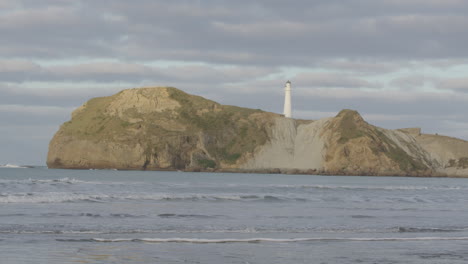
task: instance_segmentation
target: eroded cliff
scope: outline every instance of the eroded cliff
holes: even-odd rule
[[[468,176],[468,141],[433,135],[422,135],[413,129],[389,130],[369,125],[356,111],[343,110],[335,117],[313,121],[285,118],[280,115],[259,110],[222,105],[201,97],[187,94],[175,88],[164,87],[125,90],[113,96],[92,99],[72,113],[72,120],[63,124],[50,143],[47,163],[50,168],[162,170],[244,171],[360,175],[458,176]]]
[[[258,110],[241,108],[233,106],[225,106],[198,96],[189,95],[175,88],[161,87],[159,88],[145,88],[125,90],[113,96],[92,99],[72,113],[72,120],[63,124],[50,143],[47,165],[52,168],[103,168],[155,170],[160,169],[199,169],[236,167],[245,157],[251,155],[256,147],[266,142],[268,128],[277,115]]]

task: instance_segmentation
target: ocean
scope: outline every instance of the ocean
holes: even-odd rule
[[[468,263],[468,179],[440,178],[368,177],[258,174],[117,171],[107,170],[50,170],[46,168],[0,168],[0,264],[48,263],[235,263],[425,263]]]

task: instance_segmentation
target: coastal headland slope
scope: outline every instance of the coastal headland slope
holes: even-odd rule
[[[468,177],[468,141],[443,136],[421,134],[420,128],[391,130],[380,128],[367,123],[358,112],[351,110],[341,110],[337,116],[318,120],[299,120],[260,110],[225,105],[169,87],[127,89],[111,96],[91,99],[73,112],[71,120],[63,124],[50,142],[47,162],[48,168],[82,169],[161,170],[246,172],[357,175],[437,176]]]

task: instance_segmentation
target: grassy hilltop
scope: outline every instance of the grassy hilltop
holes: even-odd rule
[[[268,137],[266,127],[273,123],[273,118],[277,115],[259,110],[222,105],[198,96],[190,95],[175,88],[167,87],[160,88],[146,88],[126,90],[112,96],[92,99],[74,112],[72,120],[63,124],[55,140],[59,141],[64,137],[80,141],[91,142],[98,145],[103,144],[122,146],[128,146],[131,152],[136,149],[143,150],[144,159],[136,158],[127,169],[157,169],[216,168],[224,164],[236,164],[243,154],[252,153],[256,147],[265,144]],[[112,162],[102,158],[96,159],[81,157],[77,160],[72,159],[67,166],[62,158],[58,154],[55,159],[49,161],[48,166],[53,167],[80,167],[84,165],[100,168],[108,168]],[[128,164],[121,166],[115,161],[112,167],[124,169]]]
[[[188,94],[173,87],[156,87],[125,90],[111,96],[91,99],[72,113],[72,119],[63,124],[50,143],[47,163],[49,168],[155,170],[224,171],[245,171],[359,175],[468,176],[468,142],[441,136],[419,134],[417,129],[389,130],[370,125],[354,110],[343,110],[335,117],[314,121],[292,119],[260,110],[223,105],[201,97]]]

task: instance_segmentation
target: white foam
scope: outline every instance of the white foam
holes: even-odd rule
[[[0,165],[0,168],[28,168],[26,167],[12,164],[6,164],[4,165]]]
[[[100,235],[109,233],[110,232],[92,231],[76,231],[72,230],[68,231],[54,230],[0,230],[0,234],[91,234],[93,235],[100,234]]]
[[[448,240],[452,241],[457,240],[468,240],[468,237],[410,237],[408,238],[247,238],[243,239],[235,238],[211,239],[189,238],[117,238],[113,239],[101,238],[93,238],[92,241],[97,242],[105,242],[109,243],[114,242],[136,242],[159,243],[193,243],[197,244],[216,243],[260,243],[264,242],[268,243],[283,243],[306,242],[320,241],[353,242],[365,242],[405,241],[443,241]]]
[[[28,184],[35,183],[47,184],[50,183],[54,184],[57,183],[78,184],[82,183],[85,184],[105,184],[101,182],[84,181],[73,178],[64,177],[66,178],[52,179],[38,179],[30,178],[22,180],[12,180],[0,179],[0,183]]]
[[[457,190],[462,189],[461,187],[449,186],[363,186],[341,185],[270,185],[267,187],[278,188],[295,188],[299,189],[301,188],[308,189],[306,188],[315,189],[335,189],[356,190],[413,190]]]
[[[153,194],[111,194],[88,194],[64,192],[47,192],[45,193],[37,192],[31,193],[0,193],[0,203],[58,203],[83,201],[100,202],[116,200],[140,200],[163,201],[214,201],[244,201],[248,202],[253,201],[270,201],[274,202],[286,200],[294,198],[280,196],[260,195],[260,196],[244,194],[229,195],[213,194],[193,194],[179,195],[159,193]]]
[[[0,203],[60,203],[64,202],[85,201],[97,201],[111,197],[103,194],[97,195],[79,194],[69,193],[65,193],[49,192],[47,193],[21,193],[9,194],[0,196]]]
[[[35,183],[58,183],[56,182],[63,183],[75,184],[80,183],[94,183],[92,182],[87,182],[79,180],[72,178],[64,177],[66,178],[54,179],[44,179],[46,180],[39,179],[35,179],[29,178],[28,181]]]
[[[262,231],[248,230],[249,229],[241,230],[147,230],[143,229],[125,230],[100,230],[102,231],[94,230],[21,230],[13,229],[11,230],[0,230],[0,234],[91,234],[95,235],[116,234],[147,234],[166,233],[164,234],[179,233],[193,234],[202,233],[255,233],[262,233]],[[270,233],[269,231],[264,233]],[[134,240],[133,238],[129,240]]]

